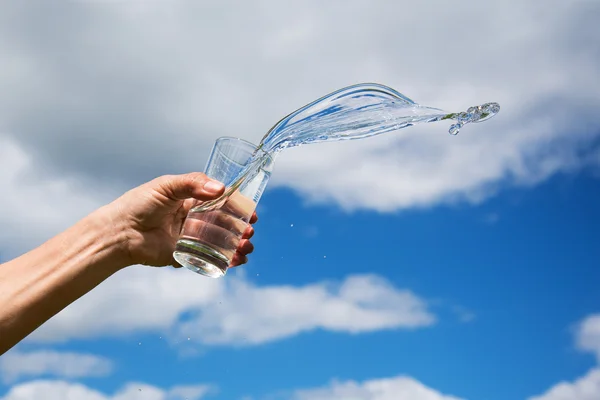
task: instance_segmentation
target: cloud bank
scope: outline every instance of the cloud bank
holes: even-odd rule
[[[415,329],[435,324],[436,318],[428,309],[427,302],[408,290],[396,288],[383,278],[375,275],[352,275],[339,282],[318,282],[300,287],[283,285],[258,286],[244,279],[231,277],[227,280],[192,279],[190,271],[167,269],[157,270],[146,267],[134,267],[123,271],[68,307],[31,335],[28,340],[39,343],[64,342],[69,340],[119,336],[143,332],[170,332],[169,337],[206,345],[248,346],[286,338],[318,329],[334,332],[355,334],[388,329]]]
[[[150,385],[142,383],[129,383],[113,395],[108,395],[88,387],[82,384],[56,380],[39,380],[13,386],[5,396],[0,398],[0,400],[35,400],[39,399],[50,400],[199,400],[211,391],[211,387],[206,385],[186,386],[176,386],[170,389],[166,390]]]
[[[73,177],[81,181],[105,182],[115,188],[125,188],[162,174],[202,169],[211,144],[218,136],[231,135],[257,141],[277,120],[291,111],[335,89],[358,82],[374,81],[392,86],[422,104],[457,112],[491,100],[502,104],[501,114],[486,123],[466,127],[457,138],[446,135],[447,125],[440,123],[350,143],[321,144],[288,151],[277,160],[272,186],[292,188],[309,201],[337,204],[349,210],[364,209],[387,211],[461,201],[479,202],[495,194],[504,185],[534,185],[553,175],[598,165],[600,122],[595,114],[600,104],[600,53],[592,51],[600,39],[594,16],[600,12],[597,1],[547,2],[542,14],[537,1],[511,1],[477,4],[470,2],[450,3],[439,0],[424,4],[381,1],[376,8],[359,1],[346,1],[343,6],[312,1],[287,6],[275,1],[261,1],[255,5],[224,2],[212,6],[182,2],[80,2],[49,6],[41,1],[4,3],[0,18],[0,87],[0,131],[33,158],[30,169],[49,177]],[[460,27],[448,16],[460,14]],[[448,26],[441,38],[439,26]],[[427,22],[418,16],[428,14]]]
[[[424,385],[420,382],[410,377],[402,376],[398,377],[368,380],[363,382],[347,381],[340,382],[335,380],[325,387],[305,390],[299,390],[292,395],[291,399],[296,400],[462,400],[457,397],[446,395]]]

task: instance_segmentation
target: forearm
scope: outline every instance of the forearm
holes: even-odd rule
[[[0,266],[0,355],[5,352],[57,313],[126,265],[119,246],[122,241],[121,232],[105,215],[102,210],[98,210],[64,232],[51,239],[39,247],[19,257]]]

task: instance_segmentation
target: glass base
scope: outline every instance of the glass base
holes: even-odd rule
[[[229,260],[219,252],[208,246],[199,242],[187,239],[180,239],[177,243],[173,256],[177,262],[186,268],[192,271],[205,276],[213,278],[219,278],[225,275],[229,264]]]

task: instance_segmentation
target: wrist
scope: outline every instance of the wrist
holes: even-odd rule
[[[104,206],[95,211],[79,222],[75,227],[88,250],[86,251],[99,262],[98,268],[106,268],[111,274],[130,265],[127,247],[127,234],[128,230],[126,224],[121,220],[115,216],[109,206]]]

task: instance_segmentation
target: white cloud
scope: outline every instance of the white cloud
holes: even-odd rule
[[[314,0],[291,5],[263,0],[259,6],[222,2],[209,8],[185,2],[82,2],[49,9],[44,13],[22,2],[3,4],[0,38],[3,51],[0,72],[0,123],[22,144],[49,173],[84,176],[94,180],[139,182],[164,171],[200,169],[215,137],[231,133],[255,141],[283,115],[320,96],[348,84],[372,80],[389,85],[422,103],[455,112],[485,101],[499,101],[503,111],[490,122],[466,127],[459,137],[449,137],[445,122],[352,143],[310,146],[285,152],[277,161],[272,185],[292,187],[311,201],[332,202],[349,209],[364,208],[385,211],[457,201],[478,202],[495,193],[501,184],[533,185],[561,171],[571,171],[598,160],[597,148],[590,147],[600,130],[596,112],[600,104],[599,54],[591,50],[600,39],[596,18],[599,3],[590,0],[548,1],[541,15],[537,0],[488,3],[432,1],[426,3],[383,1],[367,5],[360,1],[345,1],[343,7]],[[460,26],[454,25],[448,15],[460,15]],[[39,15],[44,15],[43,23],[36,23]]]
[[[69,352],[62,352],[50,350],[41,350],[30,352],[20,352],[16,350],[12,350],[5,354],[0,359],[0,376],[5,383],[9,383],[22,378],[28,378],[45,375],[66,378],[95,377],[105,376],[111,373],[113,369],[111,361],[105,358],[94,355]]]
[[[305,332],[320,329],[337,332],[356,333],[375,331],[384,329],[415,328],[431,325],[435,320],[434,316],[428,312],[426,303],[409,291],[395,288],[382,278],[373,275],[349,276],[340,284],[317,283],[301,287],[287,286],[258,287],[243,281],[233,282],[221,305],[204,308],[199,316],[180,325],[179,330],[183,336],[197,337],[201,341],[211,344],[256,344],[279,339]]]
[[[588,351],[594,353],[596,356],[598,361],[600,362],[600,314],[594,314],[584,319],[579,325],[577,335],[577,344],[578,348],[584,351]]]
[[[460,400],[459,398],[449,395],[445,395],[433,389],[410,377],[404,376],[369,380],[363,382],[347,381],[333,381],[326,387],[296,391],[291,398],[294,400]]]
[[[317,329],[346,333],[357,333],[388,329],[411,329],[434,324],[435,318],[428,310],[426,302],[408,290],[398,289],[382,278],[371,275],[350,276],[341,282],[321,282],[300,287],[290,286],[258,286],[232,275],[226,280],[210,280],[195,276],[187,270],[157,269],[137,266],[121,272],[64,310],[31,335],[27,340],[39,342],[59,342],[79,338],[89,338],[101,336],[116,336],[141,332],[171,332],[170,338],[211,345],[251,345],[284,338]]]
[[[2,400],[32,400],[36,399],[55,400],[107,400],[108,398],[99,392],[91,389],[81,384],[71,383],[63,381],[32,381],[12,387]]]
[[[37,400],[41,399],[48,400],[185,400],[199,400],[214,389],[207,385],[185,386],[176,386],[168,390],[164,390],[160,388],[142,383],[130,383],[126,385],[119,391],[113,395],[108,395],[79,383],[74,383],[66,381],[52,380],[37,380],[13,386],[9,391],[1,400]]]
[[[225,296],[223,281],[206,279],[184,269],[176,270],[169,268],[154,268],[134,266],[117,273],[92,291],[60,312],[30,336],[30,340],[41,342],[63,342],[73,339],[120,335],[141,332],[163,331],[176,325],[179,317],[186,311],[214,305]],[[104,318],[96,318],[100,314]]]
[[[170,389],[168,393],[168,400],[184,399],[187,400],[197,400],[201,398],[207,394],[216,391],[213,387],[206,385],[188,385],[186,386],[176,386]]]
[[[9,251],[0,255],[0,260],[17,255],[23,251],[29,250],[67,227],[103,204],[103,200],[109,201],[111,195],[92,185],[84,190],[75,180],[67,178],[55,178],[44,175],[43,171],[36,173],[32,156],[14,142],[0,135],[0,185],[3,189],[0,199],[0,235],[1,251]]]
[[[579,378],[572,382],[560,382],[549,389],[542,395],[529,398],[529,400],[595,400],[600,399],[600,368],[596,367],[587,372],[583,377]],[[587,317],[582,321],[578,325],[576,333],[576,344],[578,348],[584,351],[595,353],[598,362],[600,362],[600,314],[594,314]]]
[[[586,375],[572,382],[562,382],[557,384],[542,395],[528,398],[531,400],[595,400],[600,399],[600,368],[593,368]]]

